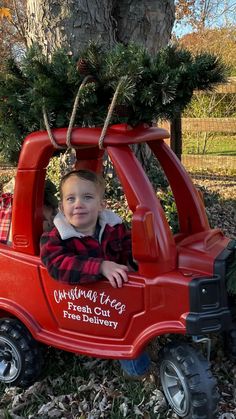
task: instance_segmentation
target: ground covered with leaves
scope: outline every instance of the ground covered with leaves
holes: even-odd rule
[[[229,237],[236,238],[236,177],[227,178],[223,176],[213,177],[206,178],[206,176],[201,178],[193,177],[195,185],[202,191],[208,217],[212,228],[218,228],[222,229],[225,234]]]
[[[140,381],[129,381],[122,373],[118,361],[95,359],[76,355],[49,348],[45,349],[45,357],[44,374],[39,381],[29,388],[24,390],[14,387],[0,386],[0,418],[7,419],[19,419],[23,418],[34,419],[38,418],[45,419],[50,418],[73,419],[119,419],[123,418],[132,419],[140,418],[149,419],[173,419],[177,418],[166,402],[160,384],[158,366],[158,354],[161,347],[168,341],[169,337],[162,337],[153,342],[148,349],[152,360],[152,368],[150,374]],[[211,226],[222,228],[226,235],[236,238],[236,185],[234,180],[194,179],[203,194]],[[219,419],[236,419],[236,363],[229,358],[224,350],[224,341],[222,336],[213,338],[211,361],[213,374],[217,379],[220,393],[219,414]]]
[[[125,418],[130,419],[140,418],[151,419],[160,419],[165,418],[174,419],[178,418],[168,406],[160,386],[158,371],[158,351],[160,344],[156,340],[149,349],[152,359],[152,371],[143,381],[131,381],[123,376],[117,361],[88,358],[84,356],[77,356],[49,348],[45,358],[46,359],[44,377],[26,390],[19,389],[15,387],[1,388],[0,418],[6,418],[19,419],[24,418],[33,419],[37,418],[86,419],[98,419],[102,418],[113,419]],[[220,392],[219,419],[232,419],[236,417],[236,399],[235,390],[236,368],[235,364],[227,358],[222,349],[222,343],[216,342],[212,355],[212,367],[213,373],[217,378]],[[162,337],[161,346],[165,343]]]

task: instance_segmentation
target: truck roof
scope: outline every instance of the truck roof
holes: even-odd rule
[[[117,125],[114,125],[108,128],[103,144],[104,149],[108,146],[118,146],[136,144],[153,141],[166,139],[169,138],[169,133],[164,129],[156,127],[151,127],[143,125],[133,128],[126,124],[121,124]],[[54,148],[49,138],[47,131],[38,131],[29,135],[25,138],[20,158],[18,165],[18,169],[29,168],[34,168],[38,165],[39,159],[41,159],[40,155],[52,151]],[[77,148],[83,148],[98,147],[98,144],[102,129],[99,126],[94,128],[73,128],[71,135],[71,145]],[[58,128],[56,129],[52,129],[53,136],[58,145],[66,148],[66,138],[67,128]]]

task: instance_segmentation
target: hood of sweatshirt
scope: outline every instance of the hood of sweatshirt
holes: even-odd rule
[[[81,238],[86,236],[81,232],[80,231],[75,229],[66,219],[64,215],[60,210],[53,220],[54,224],[58,231],[62,240],[65,240],[74,237],[76,237]],[[98,221],[100,226],[99,239],[99,243],[101,240],[101,238],[106,225],[114,226],[123,222],[121,218],[111,210],[104,209],[106,210],[101,211],[99,215]]]

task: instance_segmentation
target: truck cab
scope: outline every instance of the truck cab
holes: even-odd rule
[[[76,152],[76,169],[89,169],[102,174],[104,153],[108,154],[123,188],[132,216],[132,250],[138,269],[129,273],[129,282],[119,289],[113,289],[105,278],[91,285],[69,285],[53,280],[40,260],[39,245],[43,222],[43,199],[46,171],[49,161],[57,151],[44,130],[30,134],[23,143],[17,169],[13,203],[12,224],[12,244],[0,244],[1,288],[0,295],[0,380],[6,384],[28,386],[37,378],[40,371],[40,363],[34,368],[36,358],[40,356],[40,343],[68,351],[89,356],[119,359],[132,359],[138,356],[152,339],[165,334],[192,337],[196,342],[199,338],[209,340],[209,334],[225,331],[233,325],[226,287],[227,275],[236,259],[236,242],[226,237],[220,230],[210,228],[202,198],[179,160],[165,141],[170,135],[162,128],[141,126],[134,128],[124,124],[109,127],[101,150],[99,146],[100,128],[73,128],[71,142]],[[193,376],[184,365],[187,359],[203,359],[192,346],[178,341],[163,349],[159,366],[162,385],[168,402],[179,416],[189,418],[196,414],[203,418],[213,418],[217,409],[216,379],[209,373],[208,360],[203,360],[205,374],[199,373],[196,362],[194,374],[200,376],[200,384],[194,390],[189,383]],[[179,232],[174,235],[168,223],[162,206],[142,166],[133,152],[132,145],[146,143],[164,171],[173,193],[178,213]],[[53,129],[53,135],[58,145],[66,148],[66,128]],[[205,395],[200,408],[192,402],[202,391]],[[175,394],[172,390],[173,381],[178,387]]]

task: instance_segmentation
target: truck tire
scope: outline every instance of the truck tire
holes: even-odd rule
[[[217,409],[219,398],[219,394],[216,381],[210,370],[210,365],[203,355],[187,344],[172,343],[163,348],[160,354],[160,377],[163,390],[167,400],[172,408],[179,417],[190,419],[212,419],[217,417]]]
[[[41,371],[42,365],[42,358],[40,349],[37,343],[23,324],[16,319],[8,318],[0,319],[0,382],[13,386],[17,386],[25,388],[32,384],[38,377]]]

